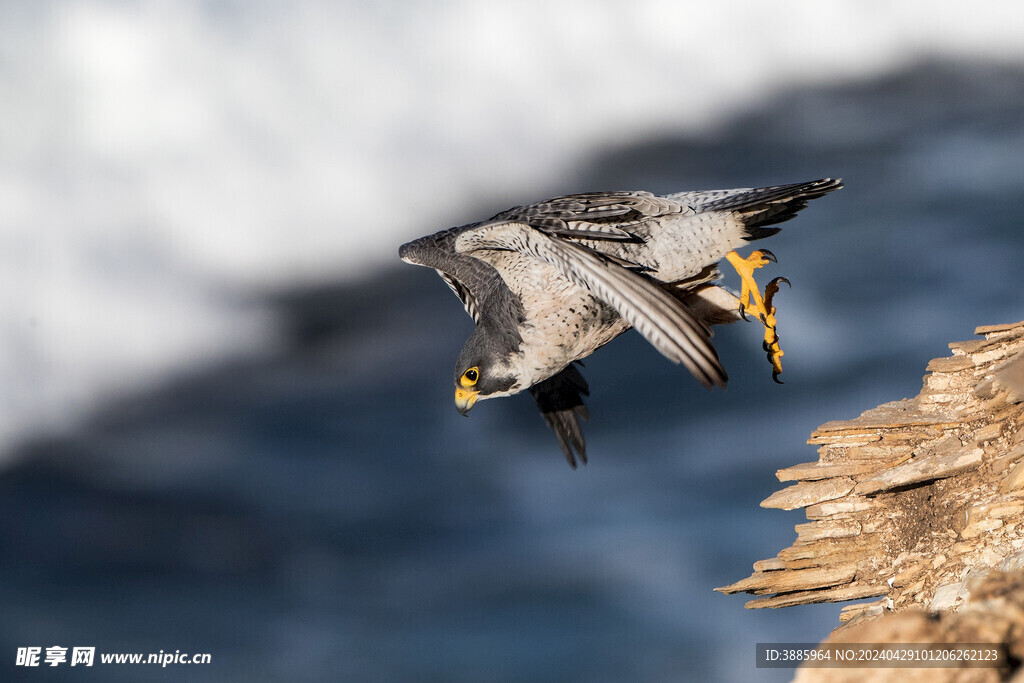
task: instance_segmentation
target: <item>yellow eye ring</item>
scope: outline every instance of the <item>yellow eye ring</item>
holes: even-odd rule
[[[474,386],[479,381],[479,368],[474,366],[474,367],[467,369],[461,377],[460,382],[461,386],[466,387]]]

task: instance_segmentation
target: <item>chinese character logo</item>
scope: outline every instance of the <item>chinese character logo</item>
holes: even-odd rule
[[[41,647],[17,647],[16,666],[29,666],[34,667],[39,666],[40,660]]]

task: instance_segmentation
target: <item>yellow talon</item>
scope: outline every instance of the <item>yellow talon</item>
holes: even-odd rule
[[[776,310],[772,304],[772,300],[779,287],[780,282],[790,283],[784,278],[775,278],[767,285],[763,297],[760,293],[759,287],[753,277],[754,271],[775,260],[771,252],[756,250],[746,258],[741,257],[736,251],[730,251],[725,257],[741,277],[741,288],[739,308],[740,314],[745,317],[746,312],[753,312],[765,327],[763,347],[773,368],[773,379],[778,382],[778,375],[782,373],[781,358],[784,354],[779,344],[779,338],[776,330],[777,322],[774,315]]]

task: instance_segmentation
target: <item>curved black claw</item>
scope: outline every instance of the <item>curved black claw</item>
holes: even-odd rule
[[[749,322],[750,319],[746,316],[745,311],[745,305],[741,302],[738,307],[739,314],[744,321]]]
[[[783,384],[785,383],[778,379],[779,375],[779,373],[778,372],[773,370],[772,377],[773,381],[778,384]]]
[[[774,286],[778,289],[778,283],[783,282],[788,286],[792,288],[791,282],[786,278],[780,276],[775,278],[768,283],[768,287]]]
[[[771,353],[771,350],[767,341],[763,339],[762,343],[763,351],[767,353]]]
[[[769,327],[766,317],[762,312],[759,316],[760,320],[765,327]]]
[[[766,249],[760,249],[762,256],[768,260],[773,263],[777,263],[777,259],[775,255],[770,251]]]

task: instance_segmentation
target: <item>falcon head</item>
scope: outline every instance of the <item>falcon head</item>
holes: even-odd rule
[[[479,326],[463,348],[455,367],[455,402],[457,410],[463,415],[467,415],[477,400],[509,395],[521,390],[516,372],[508,361],[512,353],[501,348],[494,337],[488,335],[485,326]]]

